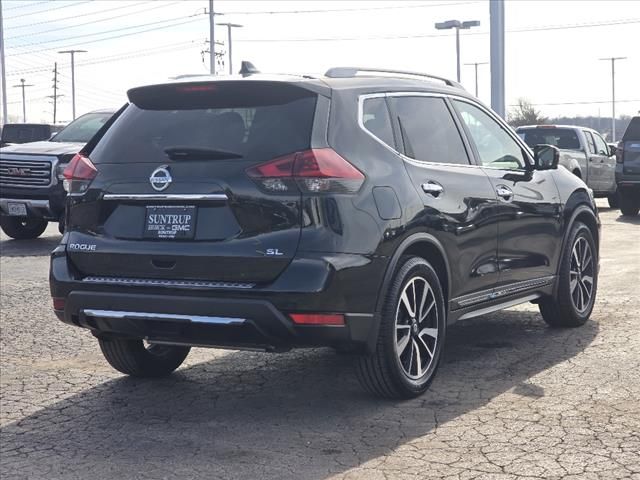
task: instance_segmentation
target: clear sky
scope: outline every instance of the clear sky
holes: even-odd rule
[[[126,101],[125,90],[136,85],[160,82],[179,74],[208,72],[208,56],[201,53],[207,46],[208,33],[207,0],[157,1],[87,0],[1,0],[3,10],[9,109],[10,116],[22,118],[21,89],[12,87],[23,78],[34,87],[27,87],[27,121],[52,121],[52,109],[49,97],[53,92],[53,63],[59,62],[59,88],[58,121],[71,120],[71,76],[68,56],[57,51],[78,48],[89,51],[76,56],[77,114],[104,107],[118,107]],[[437,31],[433,23],[450,19],[480,20],[481,26],[461,33],[462,63],[489,61],[489,2],[460,0],[404,1],[260,1],[214,0],[217,21],[243,24],[233,32],[233,59],[235,68],[246,58],[264,72],[320,73],[332,66],[347,65],[383,67],[423,71],[455,78],[455,41],[453,31]],[[602,57],[619,56],[628,58],[616,64],[617,113],[631,115],[640,111],[640,0],[605,1],[549,0],[507,0],[506,5],[506,70],[507,104],[514,104],[519,97],[525,97],[546,115],[611,115],[611,63],[598,60]],[[488,64],[479,69],[479,98],[490,104],[490,78]],[[463,66],[462,82],[469,91],[474,91],[473,66]],[[226,27],[217,27],[216,40],[226,42]]]

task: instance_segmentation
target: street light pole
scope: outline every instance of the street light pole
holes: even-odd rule
[[[2,122],[0,125],[4,123],[8,123],[7,99],[6,78],[5,58],[4,49],[4,33],[3,29],[2,6],[1,0],[0,1],[0,61],[1,77],[0,86],[2,90]]]
[[[23,118],[23,123],[26,123],[26,107],[25,88],[28,87],[33,86],[33,84],[25,84],[25,79],[21,77],[20,81],[21,83],[12,87],[17,88],[21,88],[22,90],[22,96]]]
[[[210,60],[210,74],[215,76],[215,61],[216,63],[215,54],[215,33],[214,29],[215,21],[214,22],[215,14],[214,9],[213,0],[209,0],[209,24]]]
[[[435,24],[435,28],[439,30],[452,29],[452,28],[456,30],[456,48],[457,70],[457,80],[459,83],[461,78],[460,55],[460,29],[469,29],[476,26],[480,26],[480,21],[474,20],[475,21],[470,21],[448,20],[450,21],[440,22]]]
[[[487,62],[475,62],[471,63],[465,63],[465,65],[473,65],[475,68],[475,96],[478,97],[478,66],[481,65],[485,65],[489,63]]]
[[[72,118],[75,119],[76,117],[76,108],[75,85],[75,66],[74,59],[75,53],[86,53],[86,50],[74,49],[76,50],[70,50],[60,51],[57,53],[69,53],[71,57],[71,69],[72,91]]]
[[[226,22],[224,23],[218,23],[215,25],[223,26],[227,26],[228,46],[228,54],[229,70],[229,74],[233,74],[232,61],[232,28],[240,28],[244,25]]]
[[[607,57],[605,58],[600,58],[599,60],[607,61],[611,61],[611,66],[612,88],[612,135],[611,142],[615,142],[616,138],[616,124],[615,101],[615,60],[623,60],[628,57]]]

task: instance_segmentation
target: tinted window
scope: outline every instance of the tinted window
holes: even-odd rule
[[[595,142],[596,148],[596,152],[600,155],[607,155],[608,157],[608,146],[607,146],[605,141],[596,133],[593,134],[593,135]]]
[[[622,141],[640,141],[640,116],[638,117],[633,117],[625,132],[623,136]]]
[[[455,124],[452,116],[443,98],[415,96],[417,97],[396,97],[392,99],[399,123],[406,156],[420,161],[457,164],[468,164],[469,162],[460,134]]]
[[[87,143],[93,136],[108,120],[111,117],[112,113],[90,113],[82,116],[71,122],[54,137],[51,141],[58,142],[68,142]]]
[[[384,98],[372,98],[364,101],[363,108],[363,117],[362,119],[364,127],[375,136],[386,144],[394,148],[395,143],[394,141],[390,117],[386,102]]]
[[[561,149],[567,149],[580,150],[580,142],[577,133],[573,129],[548,126],[525,129],[518,129],[519,136],[531,147],[540,144],[547,144],[555,146]]]
[[[44,140],[48,140],[51,135],[51,129],[48,125],[28,124],[6,124],[3,129],[2,134],[2,141],[9,143],[26,143]]]
[[[585,131],[584,133],[587,140],[587,144],[589,152],[593,154],[597,153],[596,152],[596,149],[593,137],[590,132]]]
[[[453,101],[470,133],[483,165],[504,169],[514,169],[523,168],[526,163],[523,152],[519,144],[504,130],[502,126],[481,109],[466,102]]]
[[[262,161],[309,148],[316,101],[316,94],[302,96],[298,93],[290,98],[284,98],[282,92],[277,96],[269,96],[269,91],[259,92],[257,86],[249,85],[247,90],[251,89],[247,95],[236,94],[220,95],[220,102],[216,102],[217,95],[207,99],[208,104],[201,108],[193,108],[197,102],[183,104],[178,100],[159,97],[163,104],[151,103],[145,98],[144,109],[132,104],[126,109],[96,146],[91,155],[92,160],[97,163],[148,162],[161,162],[167,159],[164,150],[170,147],[191,147],[236,153],[249,160]]]

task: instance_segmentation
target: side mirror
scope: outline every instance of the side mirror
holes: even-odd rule
[[[559,149],[552,145],[545,144],[535,145],[533,149],[534,153],[534,160],[535,164],[534,169],[539,170],[544,170],[557,169],[559,163],[560,155]]]
[[[616,155],[617,150],[617,146],[613,145],[608,145],[609,151],[609,156],[613,156]]]

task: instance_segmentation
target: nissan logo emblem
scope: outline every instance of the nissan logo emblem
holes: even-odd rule
[[[153,189],[157,191],[161,191],[165,190],[169,186],[172,181],[168,166],[161,166],[154,170],[149,178],[150,183]]]

